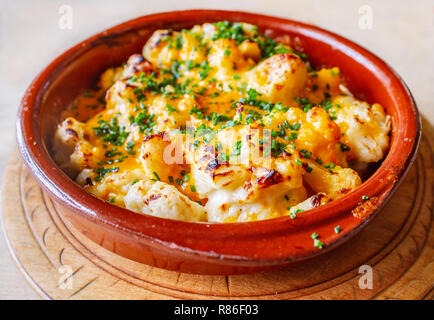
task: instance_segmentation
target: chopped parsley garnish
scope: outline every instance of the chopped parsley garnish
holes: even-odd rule
[[[312,156],[312,152],[310,152],[304,149],[301,149],[300,152],[303,158],[310,159]]]
[[[221,122],[229,121],[231,118],[225,115],[222,115],[214,112],[212,113],[211,114],[211,119],[214,126]]]
[[[114,149],[108,150],[106,151],[105,154],[106,157],[114,157],[118,155],[122,155],[122,152],[117,151],[117,148],[112,148]]]
[[[150,114],[146,111],[142,111],[138,113],[136,117],[132,116],[129,118],[131,124],[135,126],[138,126],[141,133],[145,132],[147,134],[145,135],[150,135],[152,131],[155,124],[153,121],[155,115],[154,114]]]
[[[336,166],[336,164],[331,162],[332,163],[330,163],[326,165],[322,165],[322,167],[323,167],[329,171],[331,173],[333,173],[332,168],[333,170]]]
[[[126,149],[128,154],[133,155],[137,154],[136,153],[133,149],[135,145],[136,144],[132,141],[129,141],[126,145]]]
[[[101,181],[108,173],[118,172],[119,171],[119,167],[116,167],[108,168],[101,167],[99,168],[94,169],[94,172],[99,175],[93,180],[97,181]]]
[[[239,156],[241,153],[242,141],[237,141],[234,145],[231,152],[230,156]]]
[[[198,119],[202,119],[206,116],[204,116],[204,112],[207,110],[203,109],[199,109],[195,106],[191,109],[190,109],[189,113],[190,115],[194,114],[196,115]]]
[[[213,68],[209,66],[209,64],[207,60],[205,60],[205,61],[201,63],[200,68],[201,70],[199,72],[200,79],[203,80],[208,76],[208,72]]]
[[[347,145],[343,143],[339,142],[340,146],[342,152],[347,152],[351,150],[351,148]]]
[[[333,111],[329,116],[330,120],[337,120],[337,117],[335,113]]]
[[[158,174],[154,171],[153,170],[153,175],[155,178],[156,179],[152,179],[150,180],[156,181],[160,181],[160,178]]]
[[[252,88],[251,88],[245,93],[247,93],[247,97],[246,98],[242,98],[237,102],[239,102],[245,105],[249,105],[254,106],[267,112],[269,112],[275,108],[276,108],[276,110],[280,109],[283,110],[286,108],[281,106],[276,106],[280,104],[276,104],[262,100],[261,100],[257,98],[261,96],[261,93]],[[244,88],[240,88],[239,92],[243,92],[245,90],[245,86]]]
[[[320,249],[324,248],[323,247],[323,243],[322,241],[318,239],[314,239],[314,247],[316,247]]]
[[[287,147],[285,143],[281,143],[279,142],[275,139],[274,138],[271,142],[271,148],[272,156],[277,158],[278,156],[284,152],[285,152],[286,148]],[[264,148],[264,156],[266,156],[265,153],[266,150]]]
[[[214,23],[215,28],[216,26],[217,31],[214,35],[212,39],[214,41],[218,39],[234,39],[237,44],[237,45],[250,37],[245,37],[245,32],[241,23],[232,23],[228,21],[220,21],[222,22],[218,22]]]
[[[94,132],[97,136],[101,136],[102,141],[107,142],[113,145],[118,146],[122,146],[129,134],[129,132],[126,132],[124,126],[119,126],[118,120],[115,116],[110,122],[103,120],[98,120],[97,124],[100,125],[97,127],[93,127]]]
[[[301,125],[300,123],[295,123],[291,125],[286,119],[283,124],[286,129],[295,130],[293,131],[298,131],[300,129]]]
[[[323,242],[318,239],[319,237],[319,235],[315,232],[311,234],[311,237],[314,241],[314,247],[319,247],[317,248],[322,249],[323,245]]]
[[[200,64],[199,63],[195,63],[191,60],[188,60],[186,63],[186,69],[189,71],[193,70],[192,69],[200,67]]]
[[[167,107],[166,105],[168,112],[169,115],[174,112],[178,112],[178,110],[176,108],[169,104],[167,104]]]
[[[215,28],[216,26],[217,31],[211,40],[224,39],[233,39],[237,45],[241,44],[243,41],[248,40],[256,42],[261,52],[262,60],[277,54],[292,53],[297,55],[304,60],[307,60],[307,55],[303,53],[295,51],[272,39],[263,35],[261,35],[255,30],[251,35],[247,34],[243,27],[243,24],[239,23],[234,23],[227,21],[223,21],[214,23]]]
[[[177,36],[175,39],[175,49],[180,50],[183,46],[183,37],[181,36]]]

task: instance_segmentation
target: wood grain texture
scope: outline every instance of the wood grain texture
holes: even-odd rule
[[[374,221],[357,236],[329,254],[276,271],[248,275],[226,276],[209,276],[186,274],[150,267],[124,258],[104,249],[81,234],[61,216],[55,205],[34,181],[19,159],[18,153],[13,153],[5,175],[3,195],[3,219],[10,249],[18,266],[33,288],[43,297],[49,299],[244,299],[248,298],[267,299],[432,299],[434,283],[434,229],[432,223],[432,183],[433,179],[432,130],[428,123],[424,121],[425,131],[416,162],[403,183],[390,202]],[[358,268],[366,264],[373,268],[373,288],[364,290],[359,287],[361,275]]]

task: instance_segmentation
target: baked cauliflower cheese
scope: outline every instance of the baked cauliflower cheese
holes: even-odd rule
[[[124,65],[106,70],[101,76],[97,89],[85,92],[77,98],[65,112],[53,139],[53,152],[56,162],[81,186],[96,197],[138,213],[185,221],[222,222],[246,222],[285,216],[296,218],[299,213],[324,204],[343,196],[361,184],[362,169],[383,159],[388,149],[391,120],[381,105],[369,103],[355,99],[345,87],[338,68],[312,69],[305,54],[286,37],[273,39],[261,34],[254,25],[224,21],[194,26],[191,30],[157,30],[146,43],[141,54],[132,55]]]

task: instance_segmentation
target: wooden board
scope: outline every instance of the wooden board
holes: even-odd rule
[[[55,205],[34,181],[20,160],[17,151],[12,155],[4,178],[3,201],[3,212],[4,226],[10,250],[20,270],[31,285],[42,297],[50,299],[259,299],[432,299],[434,283],[434,228],[432,222],[432,207],[433,156],[430,144],[433,140],[424,135],[417,160],[404,182],[381,214],[356,237],[327,255],[277,271],[247,275],[227,276],[209,276],[185,274],[151,267],[126,259],[106,250],[89,240],[60,216]],[[372,267],[372,289],[362,289],[358,283],[366,284],[366,273],[358,273],[363,265]]]

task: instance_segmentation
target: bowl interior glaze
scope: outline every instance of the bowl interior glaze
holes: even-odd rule
[[[81,42],[58,57],[37,76],[25,93],[19,111],[17,125],[18,144],[24,161],[38,182],[53,198],[67,218],[91,239],[97,241],[106,234],[110,241],[119,243],[117,253],[134,260],[185,272],[222,274],[252,272],[281,266],[321,254],[337,246],[355,234],[375,216],[402,180],[414,160],[420,136],[420,121],[418,112],[410,93],[403,82],[389,66],[367,50],[340,36],[310,25],[284,19],[240,12],[205,10],[192,10],[164,13],[141,17],[116,26]],[[165,28],[178,29],[220,20],[241,21],[254,24],[271,37],[287,34],[297,40],[315,67],[326,66],[338,66],[350,90],[357,97],[372,103],[377,102],[383,105],[392,118],[391,146],[388,154],[376,172],[358,188],[344,197],[324,206],[301,213],[295,220],[285,217],[257,222],[224,224],[190,223],[137,214],[102,201],[85,192],[57,167],[50,155],[51,139],[62,112],[82,90],[94,87],[99,75],[106,69],[124,63],[131,54],[140,52],[146,41],[156,29]],[[320,234],[325,249],[314,248],[310,235],[314,232]],[[366,216],[361,219],[354,216],[351,211],[359,205],[365,206]],[[361,204],[363,195],[367,195],[373,200],[368,204]],[[335,234],[333,230],[337,224],[342,228],[341,234]]]

